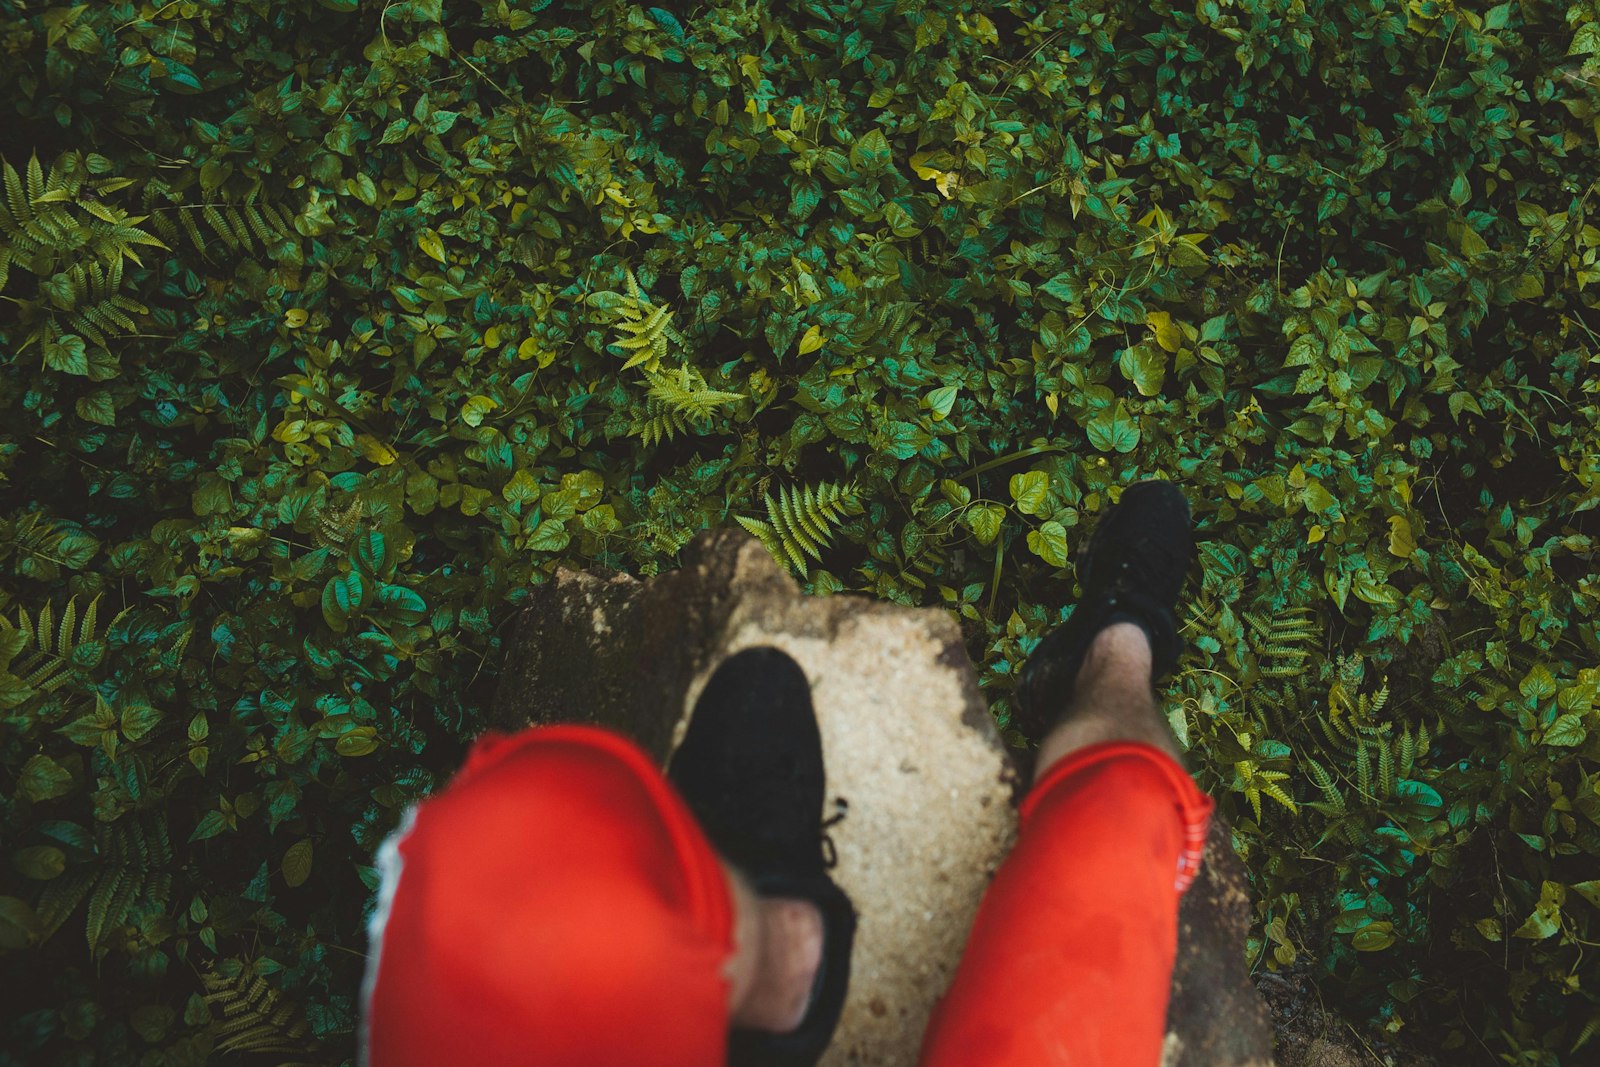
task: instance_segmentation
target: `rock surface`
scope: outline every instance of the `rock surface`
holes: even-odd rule
[[[839,860],[832,874],[861,913],[847,1005],[822,1067],[914,1065],[926,1019],[954,971],[984,888],[1014,838],[1022,776],[992,725],[954,619],[938,609],[910,609],[855,596],[806,597],[754,539],[739,531],[702,532],[685,548],[681,569],[643,582],[622,575],[565,571],[532,592],[518,623],[496,701],[495,718],[506,729],[532,722],[587,722],[623,731],[666,765],[708,676],[723,658],[747,646],[771,644],[795,658],[811,682],[827,765],[829,805],[846,817],[830,830]],[[1271,1030],[1243,965],[1242,944],[1250,910],[1243,875],[1219,820],[1208,845],[1204,870],[1182,904],[1166,1067],[1242,1067],[1271,1064]]]

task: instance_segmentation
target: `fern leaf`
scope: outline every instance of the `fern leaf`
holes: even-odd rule
[[[115,866],[98,880],[90,900],[85,927],[85,933],[91,952],[95,951],[107,930],[120,923],[126,912],[117,913],[116,909],[123,903],[131,906],[132,901],[123,895],[124,887],[131,883],[135,889],[138,883],[123,866]]]
[[[317,1044],[297,1005],[280,995],[250,966],[241,965],[238,976],[230,978],[215,970],[202,974],[205,1001],[222,1009],[222,1019],[213,1021],[209,1030],[219,1051],[232,1054],[297,1054],[316,1050]]]
[[[1298,815],[1298,807],[1290,796],[1274,781],[1259,781],[1259,788],[1261,793],[1271,798],[1286,808],[1293,814]],[[1259,777],[1264,778],[1268,775],[1276,772],[1263,772]]]
[[[780,563],[787,560],[802,577],[808,577],[807,555],[821,562],[821,550],[831,544],[834,528],[846,510],[857,504],[854,487],[827,482],[814,486],[781,488],[776,498],[769,492],[764,499],[768,517],[765,526],[781,551],[771,552]],[[756,533],[745,520],[740,520],[751,532]]]
[[[1317,787],[1322,796],[1330,814],[1335,815],[1343,815],[1346,810],[1344,799],[1326,770],[1313,759],[1306,758],[1302,761],[1308,776]]]
[[[55,934],[83,900],[95,882],[95,874],[89,870],[78,870],[69,872],[48,882],[41,895],[37,913],[39,924],[38,936],[41,943]]]

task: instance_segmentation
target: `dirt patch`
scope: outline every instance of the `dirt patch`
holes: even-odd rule
[[[1267,1005],[1274,1032],[1277,1067],[1438,1067],[1439,1061],[1388,1037],[1364,1030],[1326,1009],[1320,992],[1306,967],[1297,967],[1274,972],[1262,971],[1254,977],[1257,990]]]

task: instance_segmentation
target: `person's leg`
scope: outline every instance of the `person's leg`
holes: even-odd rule
[[[1152,694],[1150,644],[1139,626],[1118,622],[1097,633],[1085,656],[1064,714],[1041,743],[1033,786],[1022,804],[1019,838],[984,897],[956,975],[927,1029],[922,1050],[922,1067],[1153,1066],[1159,1062],[1176,940],[1177,903],[1197,870],[1213,803],[1192,783]]]
[[[781,1031],[793,1027],[805,1010],[822,950],[818,908],[806,900],[762,898],[715,852],[684,803],[645,753],[621,736],[582,726],[554,726],[480,738],[453,782],[414,809],[379,854],[384,879],[371,925],[371,951],[363,998],[362,1061],[377,1067],[467,1062],[479,1067],[537,1062],[552,1067],[714,1067],[724,1060],[730,1024]]]
[[[782,1033],[795,1029],[802,1022],[808,1006],[824,947],[823,921],[819,909],[811,901],[793,898],[759,896],[743,874],[723,861],[735,905],[735,947],[724,968],[730,984],[730,1022],[736,1026]]]

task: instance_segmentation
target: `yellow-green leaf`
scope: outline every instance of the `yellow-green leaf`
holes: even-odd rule
[[[822,347],[823,343],[819,326],[813,325],[803,335],[799,344],[799,355],[806,355]]]
[[[335,749],[342,757],[360,757],[375,751],[378,746],[375,728],[368,726],[359,726],[340,736],[335,743]]]
[[[418,245],[424,253],[442,264],[446,262],[443,243],[439,235],[433,229],[426,229],[418,236]]]
[[[1405,516],[1395,515],[1389,517],[1390,532],[1388,548],[1390,553],[1402,558],[1409,558],[1416,549],[1416,541],[1408,520]]]

